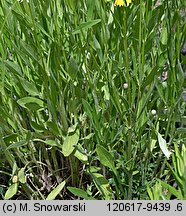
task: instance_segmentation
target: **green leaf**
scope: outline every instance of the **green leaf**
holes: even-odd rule
[[[78,28],[75,29],[72,33],[72,34],[76,34],[81,33],[82,30],[85,29],[91,28],[93,26],[99,23],[100,21],[101,23],[101,19],[95,19],[97,20],[92,20],[85,22],[81,23]]]
[[[166,140],[164,139],[163,138],[159,132],[158,133],[158,139],[159,145],[162,151],[167,158],[169,158],[171,154],[172,153],[168,150]]]
[[[12,168],[12,176],[16,174],[15,173],[17,172],[18,166],[17,168],[17,163],[15,161]]]
[[[70,13],[74,13],[74,12],[76,9],[77,5],[77,1],[75,0],[66,0],[66,4],[68,5],[68,10]]]
[[[149,88],[148,92],[142,96],[138,103],[137,112],[137,127],[140,128],[141,128],[142,125],[147,121],[147,117],[145,112],[146,110],[147,105],[149,101],[149,99],[154,89],[153,85],[152,84]]]
[[[66,157],[70,155],[73,151],[75,148],[75,144],[76,146],[79,140],[79,130],[75,130],[77,131],[73,134],[71,135],[69,135],[66,137],[62,146],[62,151],[64,156]]]
[[[34,46],[31,46],[26,43],[22,40],[19,41],[21,46],[26,54],[33,60],[34,60],[38,63],[40,64],[39,61],[39,56],[37,54],[36,49],[34,49]]]
[[[157,75],[161,75],[159,74],[163,73],[164,69],[165,68],[163,68],[166,62],[168,57],[167,56],[167,52],[165,51],[161,53],[158,55],[158,65],[157,65],[159,69],[158,70],[158,71]]]
[[[103,165],[109,167],[113,172],[115,169],[114,163],[114,159],[113,156],[109,153],[110,152],[106,150],[103,146],[99,145],[96,146],[96,151],[100,160],[100,161]]]
[[[27,80],[20,78],[19,78],[21,82],[20,83],[23,87],[25,91],[27,91],[30,95],[37,96],[40,94],[36,87],[34,83],[28,82]]]
[[[11,198],[17,193],[18,189],[18,183],[15,183],[11,185],[8,189],[5,194],[5,200],[7,200]]]
[[[69,62],[68,73],[72,80],[74,80],[77,76],[78,69],[78,65],[75,59],[71,57]]]
[[[119,113],[123,113],[123,111],[121,107],[120,99],[118,94],[118,90],[114,84],[113,83],[111,87],[109,87],[110,97],[113,104]]]
[[[109,101],[110,99],[110,94],[109,90],[108,85],[104,85],[101,90],[104,92],[104,99]]]
[[[18,64],[15,63],[10,61],[4,61],[6,67],[12,72],[16,74],[22,75],[21,69]]]
[[[37,141],[42,142],[50,146],[58,146],[60,145],[56,142],[58,141],[52,140],[47,140],[37,139],[33,139],[33,141]]]
[[[88,162],[88,158],[86,154],[85,155],[84,150],[82,146],[81,145],[77,145],[76,148],[76,152],[75,150],[74,156],[84,163],[87,163]]]
[[[30,122],[30,123],[33,129],[36,131],[42,132],[46,130],[44,126],[40,124],[35,123],[37,122],[31,121]]]
[[[159,96],[161,99],[161,101],[162,99],[165,105],[166,103],[166,102],[163,89],[162,86],[163,88],[162,84],[157,84],[156,86]]]
[[[182,195],[180,190],[178,190],[172,186],[168,184],[167,183],[160,180],[159,180],[162,186],[166,189],[177,198],[180,200],[182,199]]]
[[[167,45],[168,38],[168,34],[167,29],[166,27],[163,27],[163,29],[161,33],[161,39],[160,40],[163,45]]]
[[[150,200],[154,200],[154,197],[151,189],[147,181],[146,185],[147,183],[147,192],[150,198]]]
[[[109,200],[113,199],[113,193],[111,189],[108,181],[104,176],[99,173],[90,173],[90,175],[91,175],[96,186],[100,192],[103,196],[103,197],[105,200]]]
[[[152,28],[155,28],[158,22],[157,23],[158,19],[158,16],[160,12],[159,7],[158,7],[153,10],[152,11],[151,15],[148,22],[148,32],[150,32],[154,29]]]
[[[87,101],[83,99],[83,101],[82,99],[84,109],[86,113],[89,118],[95,129],[96,135],[97,133],[100,139],[101,139],[100,127],[100,123],[97,111],[96,112],[95,107],[91,107],[91,106]]]
[[[18,104],[22,107],[36,111],[42,108],[43,110],[44,106],[44,102],[41,100],[37,98],[33,97],[24,97],[18,100],[17,101]]]
[[[186,168],[185,162],[183,167],[183,162],[184,162],[180,153],[178,146],[175,144],[174,145],[174,154],[172,156],[173,165],[176,173],[177,173],[180,178],[182,178],[182,177],[184,173],[184,165]],[[183,152],[182,150],[181,152]]]
[[[61,191],[64,187],[66,183],[66,181],[64,181],[58,185],[55,189],[53,189],[47,197],[46,200],[54,200],[56,197]]]
[[[93,113],[93,111],[90,105],[86,100],[82,99],[83,106],[86,112],[86,113],[91,120],[93,119],[92,111]]]
[[[22,184],[26,183],[25,169],[26,168],[21,168],[18,173],[18,178],[19,182],[24,183]]]
[[[144,91],[145,87],[152,83],[154,80],[155,75],[158,75],[159,73],[157,64],[151,71],[145,79],[145,80],[141,88],[142,88],[142,91]]]
[[[10,150],[8,149],[23,147],[21,146],[27,145],[27,141],[25,140],[21,141],[20,141],[12,144],[7,147],[6,150]]]
[[[121,133],[123,131],[124,125],[121,125],[118,130],[112,141],[113,143]]]
[[[92,173],[96,173],[101,171],[101,167],[94,166],[90,166],[90,172]]]
[[[12,8],[11,12],[12,10],[12,14],[15,18],[16,17],[17,20],[23,25],[29,29],[30,29],[31,25],[30,27],[30,21],[31,21],[29,17],[28,18],[28,15],[26,19],[24,15],[21,11],[16,11],[16,10]]]
[[[95,200],[95,198],[92,198],[94,197],[88,195],[86,192],[81,189],[73,187],[67,187],[68,190],[76,196],[84,198],[86,200]]]
[[[48,122],[45,123],[45,124],[54,134],[58,135],[59,133],[58,125],[56,124],[55,123],[55,122],[48,121]]]
[[[151,154],[153,150],[156,146],[157,140],[152,138],[151,139],[150,144],[150,148]]]
[[[4,137],[3,138],[4,142],[7,144],[11,142],[15,142],[17,139],[18,135],[15,133],[13,133],[8,135]]]
[[[168,163],[166,163],[172,174],[178,186],[182,191],[183,187],[183,183],[179,176],[178,175],[173,169],[171,165]]]
[[[95,133],[90,133],[90,134],[80,139],[83,140],[88,140],[92,138],[94,134]]]

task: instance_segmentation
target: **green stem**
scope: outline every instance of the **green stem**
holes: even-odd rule
[[[124,11],[124,20],[123,25],[124,43],[124,47],[125,61],[126,75],[128,86],[128,102],[129,106],[128,119],[128,143],[127,152],[128,158],[127,157],[128,162],[131,158],[132,154],[132,129],[131,131],[132,125],[132,108],[131,85],[131,80],[129,68],[130,68],[129,63],[128,49],[127,34],[127,20],[126,11]],[[129,169],[128,176],[128,182],[129,186],[128,191],[128,199],[132,199],[132,189],[133,185],[132,174],[132,168],[131,164]]]
[[[61,116],[61,119],[63,127],[64,132],[67,133],[68,129],[68,124],[67,119],[65,106],[64,101],[63,95],[60,101]]]
[[[72,155],[70,155],[69,158],[71,172],[72,184],[72,186],[76,187],[78,183],[78,171],[77,173],[78,168],[77,170],[78,164],[77,166],[78,161],[74,160],[77,159]]]

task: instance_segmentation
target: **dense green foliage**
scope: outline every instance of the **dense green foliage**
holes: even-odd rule
[[[186,40],[186,23],[185,19],[186,1],[182,0],[173,1],[169,0],[158,1],[152,0],[133,0],[129,7],[114,7],[114,0],[31,0],[27,1],[7,0],[0,0],[0,151],[0,199],[70,199],[74,198],[97,199],[186,199],[186,141],[184,87],[184,56],[180,56],[180,50]]]

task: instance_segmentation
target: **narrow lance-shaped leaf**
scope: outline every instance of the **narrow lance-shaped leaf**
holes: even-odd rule
[[[86,192],[81,189],[73,187],[67,187],[68,190],[76,196],[78,196],[84,198],[86,200],[95,200],[95,198],[92,198],[94,197],[88,195]]]
[[[169,158],[171,154],[172,153],[168,150],[166,140],[164,139],[163,138],[159,132],[158,133],[158,139],[159,145],[162,151],[167,158]]]
[[[113,199],[113,194],[108,181],[104,176],[99,173],[90,173],[91,177],[92,177],[95,184],[97,188],[104,197],[105,200],[109,200]]]
[[[19,78],[21,82],[20,83],[23,87],[25,91],[27,91],[30,95],[37,96],[40,94],[36,87],[34,83],[30,82],[27,81],[27,80],[20,78]]]
[[[33,97],[24,97],[20,99],[16,102],[19,104],[19,105],[25,108],[33,110],[37,110],[43,108],[44,106],[44,102],[41,100],[37,98]]]
[[[96,146],[96,151],[100,160],[100,161],[103,165],[108,167],[113,171],[116,173],[115,167],[114,164],[114,159],[111,154],[110,154],[108,150],[106,150],[103,146],[99,145]]]
[[[46,200],[54,200],[56,197],[61,191],[64,187],[66,183],[66,181],[64,181],[61,183],[53,190],[52,191],[47,197]]]
[[[90,28],[95,25],[99,23],[100,21],[101,23],[101,19],[95,19],[97,20],[92,20],[85,22],[81,23],[80,25],[76,30],[72,32],[72,34],[76,34],[80,33],[83,29],[87,29]]]

